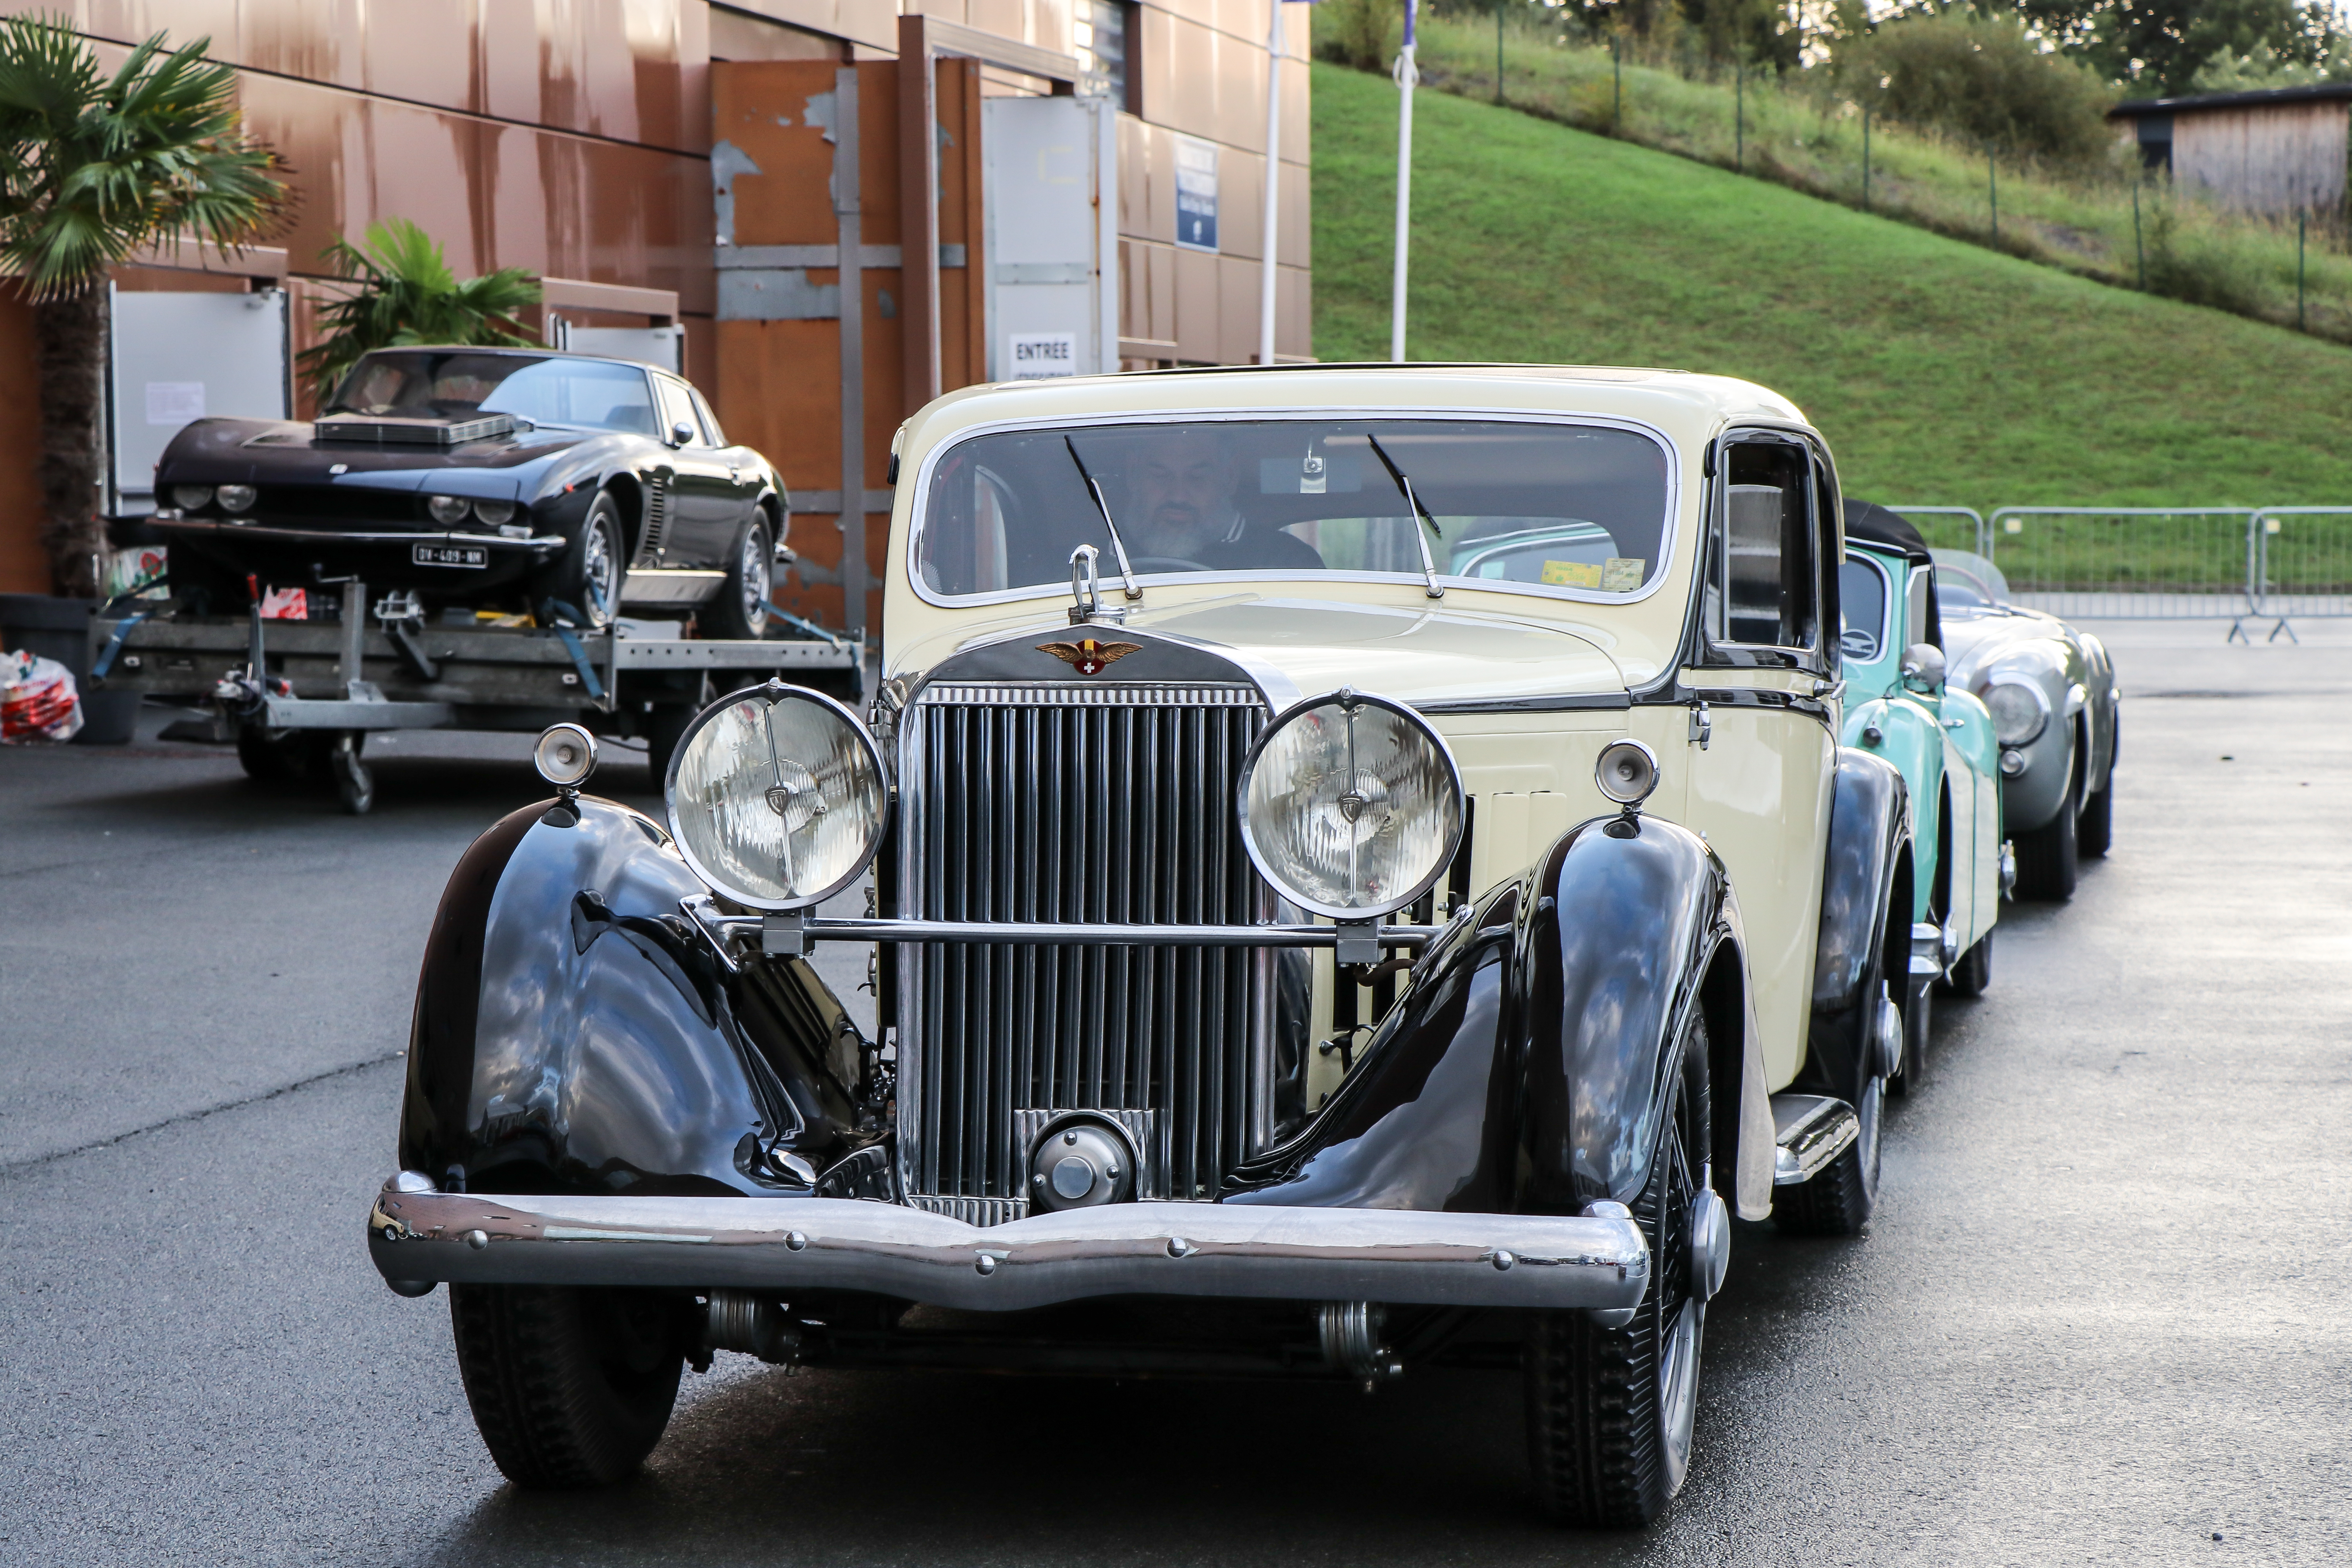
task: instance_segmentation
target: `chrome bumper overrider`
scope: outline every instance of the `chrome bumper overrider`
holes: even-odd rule
[[[1554,1309],[1632,1310],[1643,1298],[1651,1266],[1645,1238],[1631,1217],[1567,1217],[1139,1202],[1042,1215],[983,1229],[936,1214],[872,1201],[832,1198],[551,1197],[394,1191],[387,1187],[369,1215],[369,1253],[384,1278],[398,1286],[442,1281],[862,1291],[961,1309],[1018,1310],[1089,1297],[1139,1294]]]

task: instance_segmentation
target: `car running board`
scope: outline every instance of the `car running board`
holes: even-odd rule
[[[1859,1139],[1861,1128],[1854,1107],[1841,1099],[1784,1092],[1771,1097],[1777,1144],[1774,1185],[1782,1186],[1802,1184],[1820,1173]]]

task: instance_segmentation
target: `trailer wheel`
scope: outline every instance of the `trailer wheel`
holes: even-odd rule
[[[373,773],[362,759],[365,732],[362,731],[347,731],[337,736],[326,758],[341,807],[348,815],[364,816],[372,809],[375,799],[375,784]]]
[[[274,733],[264,726],[247,723],[237,727],[236,750],[241,767],[250,779],[263,783],[309,783],[318,778],[325,759],[317,731],[290,731]]]

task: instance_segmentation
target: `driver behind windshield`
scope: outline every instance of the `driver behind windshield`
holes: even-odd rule
[[[1195,427],[1174,430],[1150,442],[1128,472],[1125,504],[1112,514],[1138,571],[1150,572],[1144,556],[1188,563],[1208,570],[1322,570],[1325,563],[1315,548],[1279,530],[1253,526],[1234,504],[1245,467],[1254,477],[1255,468],[1236,458],[1230,440],[1220,433]]]

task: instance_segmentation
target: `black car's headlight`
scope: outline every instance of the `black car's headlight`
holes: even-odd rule
[[[1239,795],[1243,845],[1258,871],[1286,899],[1307,910],[1339,920],[1370,920],[1402,908],[1427,892],[1453,858],[1464,826],[1463,794],[1457,766],[1444,741],[1410,707],[1388,699],[1344,689],[1298,703],[1277,717],[1253,744],[1244,762]]]
[[[887,790],[879,751],[851,710],[822,694],[772,681],[717,702],[693,721],[676,749],[666,787],[668,822],[678,848],[692,869],[715,890],[746,908],[770,911],[797,910],[817,904],[856,879],[878,849],[887,816]]]
[[[446,495],[435,495],[425,498],[428,513],[435,521],[446,526],[454,526],[463,521],[471,510],[473,503],[468,498]]]
[[[1980,695],[1991,714],[1998,742],[2003,748],[2021,747],[2037,738],[2048,725],[2052,706],[2039,683],[2027,677],[1996,675]]]
[[[471,508],[474,516],[484,524],[495,527],[507,523],[513,519],[518,507],[512,500],[474,500]]]
[[[218,487],[215,493],[219,504],[225,511],[234,514],[245,513],[254,506],[257,499],[257,491],[255,486],[247,484],[225,484]]]
[[[212,486],[182,484],[172,487],[171,497],[174,505],[184,511],[194,511],[202,509],[213,501],[215,491]]]

